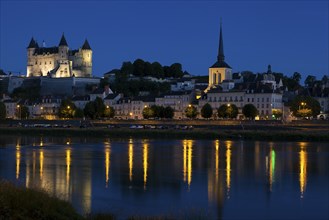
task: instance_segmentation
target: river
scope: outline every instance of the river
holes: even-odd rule
[[[25,136],[16,137],[0,136],[0,179],[7,179],[27,187],[36,187],[43,188],[50,194],[71,202],[79,213],[112,213],[121,219],[131,216],[167,216],[187,219],[200,216],[209,219],[328,219],[329,189],[329,148],[326,143],[308,142],[267,142],[214,140],[216,141],[198,140],[122,139],[38,137]]]

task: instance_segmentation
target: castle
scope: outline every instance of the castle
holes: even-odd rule
[[[55,78],[70,77],[92,77],[92,50],[87,40],[87,38],[82,46],[82,47],[77,50],[69,50],[67,42],[63,34],[60,41],[58,47],[39,47],[38,43],[32,38],[27,48],[27,77],[43,76],[47,76]]]

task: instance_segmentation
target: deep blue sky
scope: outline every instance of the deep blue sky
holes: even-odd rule
[[[273,71],[282,72],[290,76],[296,71],[300,72],[304,77],[309,74],[315,75],[319,78],[329,73],[328,54],[328,18],[329,4],[327,0],[321,1],[311,0],[305,1],[182,1],[109,1],[5,1],[1,0],[0,7],[0,67],[6,71],[26,73],[26,48],[32,36],[37,39],[40,45],[45,41],[47,46],[57,46],[64,31],[70,49],[76,49],[82,45],[86,37],[93,50],[93,75],[98,76],[114,68],[120,68],[123,61],[134,61],[137,57],[151,62],[158,61],[165,66],[177,62],[182,63],[184,69],[194,75],[208,75],[208,67],[215,62],[217,54],[220,17],[222,17],[223,23],[224,50],[227,62],[233,67],[233,72],[248,70],[255,72],[262,72],[267,70],[267,65],[271,63]]]

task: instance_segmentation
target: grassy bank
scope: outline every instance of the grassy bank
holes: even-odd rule
[[[35,220],[47,219],[48,220],[111,220],[117,218],[112,214],[99,214],[83,216],[79,215],[74,209],[70,203],[48,195],[46,192],[36,189],[27,189],[21,186],[17,186],[7,181],[0,181],[0,219]],[[208,219],[206,213],[196,210],[195,212],[183,214],[178,216],[171,215],[165,216],[133,216],[126,218],[129,220],[154,220],[177,219]]]
[[[83,217],[77,214],[73,207],[69,203],[50,196],[46,193],[39,190],[31,189],[26,189],[22,187],[18,187],[10,183],[5,181],[0,181],[0,219],[50,219],[60,219],[83,219]]]
[[[88,128],[84,129],[76,128],[2,128],[0,130],[0,134],[5,135],[34,135],[51,136],[74,137],[74,136],[81,137],[105,137],[126,138],[130,137],[137,138],[162,138],[169,139],[167,138],[188,139],[227,139],[238,140],[242,139],[247,140],[295,141],[329,141],[329,133],[327,129],[289,129],[285,128],[279,129],[274,129],[270,127],[266,128],[266,127],[242,130],[243,129],[225,128],[208,129],[206,128],[196,128],[192,130],[180,130],[168,129],[164,130],[156,129],[140,129],[118,128],[113,129],[99,128]]]

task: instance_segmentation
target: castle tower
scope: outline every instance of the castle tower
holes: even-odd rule
[[[34,63],[33,56],[34,53],[36,48],[38,48],[38,44],[36,42],[33,37],[32,38],[27,48],[27,77],[29,77],[33,76],[33,67]]]
[[[86,39],[81,49],[82,53],[82,70],[84,73],[84,77],[91,77],[92,75],[92,50],[87,39]]]
[[[71,74],[72,70],[72,64],[69,60],[69,48],[63,32],[58,48],[58,60],[59,66],[55,74],[55,77],[69,77],[73,74]]]
[[[69,50],[67,42],[65,38],[64,33],[63,33],[58,47],[59,51],[60,59],[64,60],[67,59],[68,59],[68,50]]]
[[[219,44],[217,60],[209,69],[209,80],[208,87],[206,90],[207,92],[210,88],[215,87],[219,84],[224,80],[231,80],[232,78],[232,68],[225,62],[224,49],[223,43],[222,28],[222,23],[220,23],[220,29]]]

